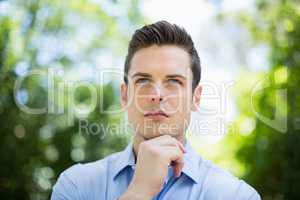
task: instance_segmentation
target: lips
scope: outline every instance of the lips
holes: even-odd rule
[[[159,117],[160,116],[165,117],[169,117],[166,113],[160,110],[158,111],[153,111],[149,112],[144,115],[146,117],[157,117],[155,116]]]

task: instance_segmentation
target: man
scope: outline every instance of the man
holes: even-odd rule
[[[114,200],[118,199],[125,200],[164,200],[168,199],[191,200],[259,200],[260,196],[252,187],[220,168],[201,158],[192,148],[185,138],[185,132],[189,123],[191,112],[196,111],[199,105],[202,88],[199,84],[201,75],[200,60],[191,38],[184,29],[163,20],[154,24],[145,26],[135,32],[130,42],[126,59],[124,82],[121,86],[121,97],[122,105],[127,111],[129,121],[135,133],[133,140],[123,152],[116,153],[96,162],[85,164],[78,164],[68,169],[61,174],[53,189],[52,200]]]

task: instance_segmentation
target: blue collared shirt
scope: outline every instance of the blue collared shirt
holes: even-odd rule
[[[131,142],[124,151],[113,154],[101,160],[95,162],[84,164],[77,164],[64,171],[60,176],[53,188],[51,200],[116,200],[125,193],[130,183],[134,173],[135,163],[135,159]],[[261,199],[256,190],[242,180],[237,178],[228,172],[216,166],[210,162],[201,158],[193,149],[187,141],[186,146],[186,152],[184,156],[184,166],[180,177],[174,178],[172,168],[169,168],[168,174],[164,186],[158,195],[156,195],[153,200],[171,200],[175,199],[186,200],[259,200]]]

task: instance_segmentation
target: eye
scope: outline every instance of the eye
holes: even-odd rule
[[[140,78],[136,80],[135,83],[145,83],[149,81],[149,79],[147,78]]]
[[[182,85],[182,82],[180,80],[176,79],[169,79],[168,82],[175,83]]]

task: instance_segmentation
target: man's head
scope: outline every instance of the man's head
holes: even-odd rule
[[[136,135],[148,139],[166,134],[176,137],[183,137],[190,120],[191,111],[196,111],[199,103],[202,88],[198,85],[201,77],[201,71],[200,60],[190,35],[182,28],[164,21],[159,21],[157,23],[145,26],[135,32],[130,42],[125,63],[125,70],[124,83],[121,87],[121,92],[123,107],[127,106],[128,116],[129,122],[135,130]]]

